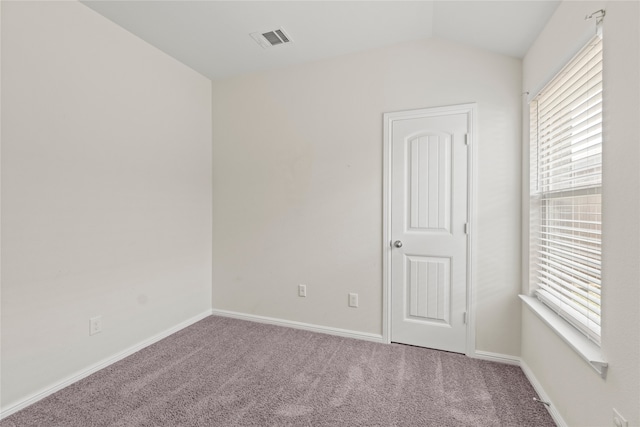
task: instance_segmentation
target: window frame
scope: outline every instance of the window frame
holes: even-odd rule
[[[601,338],[599,311],[601,304],[601,297],[596,293],[595,283],[589,283],[592,277],[599,290],[601,274],[601,267],[597,267],[597,276],[593,266],[600,266],[601,255],[593,258],[585,257],[586,260],[570,261],[576,255],[571,243],[566,243],[568,255],[563,255],[561,250],[557,249],[558,242],[548,241],[542,250],[540,242],[549,222],[559,221],[556,216],[550,219],[543,214],[553,207],[543,211],[543,206],[548,206],[550,200],[566,201],[576,197],[594,197],[601,194],[602,180],[602,111],[599,112],[599,131],[594,139],[599,139],[594,157],[600,159],[594,166],[587,161],[587,171],[591,165],[599,170],[598,174],[590,173],[585,180],[590,185],[575,185],[562,177],[558,185],[554,184],[554,175],[560,168],[575,164],[574,157],[573,141],[569,136],[563,143],[558,151],[554,137],[547,136],[556,130],[545,129],[547,140],[543,140],[540,130],[539,100],[551,95],[555,104],[552,109],[564,103],[567,87],[562,86],[569,82],[576,84],[590,72],[591,68],[587,68],[587,74],[576,73],[573,67],[579,66],[581,62],[591,64],[591,59],[585,59],[594,47],[598,50],[600,68],[602,61],[602,36],[592,37],[530,102],[530,153],[529,236],[530,240],[529,269],[529,293],[599,347]],[[580,299],[598,301],[592,305],[585,303],[586,314],[580,311],[583,307],[579,304],[572,304]],[[591,156],[589,141],[585,147],[579,148],[587,154],[581,156],[583,161]],[[597,225],[598,237],[597,247],[600,255],[601,241],[601,218]],[[573,270],[572,263],[577,266],[572,277],[562,272],[562,268],[570,265],[569,270]],[[574,117],[562,122],[570,125],[569,130],[563,130],[571,136]],[[558,274],[561,279],[551,278],[548,283],[540,276],[551,274]],[[543,159],[555,164],[545,170],[540,166]],[[565,116],[574,112],[565,106],[558,109]],[[601,217],[601,196],[595,212],[589,212]],[[569,173],[562,169],[561,174],[571,176],[575,175],[573,168],[569,166]],[[587,285],[585,295],[578,295],[577,290],[584,288],[582,281]],[[590,214],[571,210],[571,217]],[[582,94],[581,90],[572,90],[568,95]],[[599,84],[602,85],[602,71],[599,70]],[[601,110],[602,102],[600,91],[598,105]],[[555,150],[559,153],[557,158],[550,154]],[[543,156],[539,155],[542,151],[541,147],[548,152]],[[565,221],[570,223],[582,221],[570,219]],[[568,156],[572,160],[568,163],[563,163]],[[560,94],[555,98],[556,91],[560,89]],[[546,118],[542,117],[543,122],[548,123]],[[560,260],[552,260],[553,256]],[[556,118],[552,114],[547,115]],[[541,311],[535,311],[540,315]]]

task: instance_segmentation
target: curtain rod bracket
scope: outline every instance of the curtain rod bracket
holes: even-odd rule
[[[606,13],[605,9],[600,9],[590,14],[585,16],[585,20],[588,20],[594,18],[596,19],[596,25],[599,25],[603,20],[606,14]]]

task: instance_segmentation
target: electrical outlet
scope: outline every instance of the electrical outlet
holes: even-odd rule
[[[307,292],[306,285],[304,284],[299,284],[298,287],[298,296],[301,297],[305,297],[307,296]]]
[[[102,330],[102,318],[101,316],[98,316],[90,318],[90,335],[94,335],[101,332]]]
[[[352,307],[357,308],[358,306],[358,294],[356,293],[349,293],[349,307]]]
[[[619,413],[617,409],[613,408],[613,426],[616,427],[628,427],[628,421]]]

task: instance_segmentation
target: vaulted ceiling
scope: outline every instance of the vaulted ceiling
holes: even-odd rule
[[[104,1],[85,0],[84,4],[209,78],[214,79],[357,52],[411,40],[437,37],[471,45],[502,54],[519,57],[524,55],[558,5],[560,0],[455,1],[189,1],[110,0]],[[289,44],[263,49],[250,37],[250,33],[271,31],[283,27],[293,41]]]

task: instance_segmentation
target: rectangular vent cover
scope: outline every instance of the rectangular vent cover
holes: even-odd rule
[[[250,35],[261,47],[265,48],[269,48],[275,46],[291,43],[291,38],[288,36],[283,28],[282,28],[271,31],[262,33],[260,32],[251,33]]]

